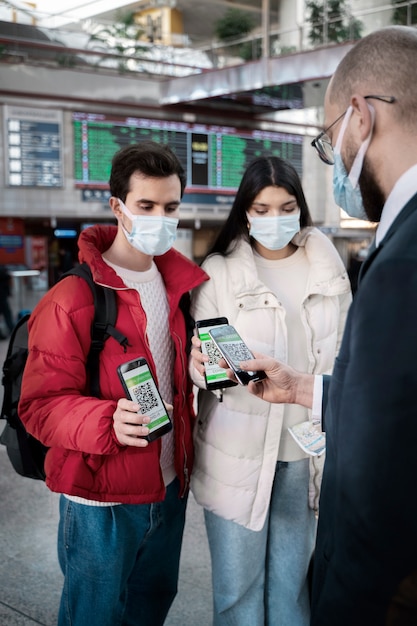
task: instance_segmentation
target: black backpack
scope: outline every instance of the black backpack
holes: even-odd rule
[[[23,374],[28,354],[28,321],[31,314],[26,314],[17,323],[10,337],[6,358],[3,367],[3,375],[2,382],[4,389],[3,405],[1,410],[0,417],[6,420],[6,425],[0,437],[0,443],[6,446],[9,458],[16,472],[24,477],[45,480],[44,461],[48,448],[27,432],[18,415],[18,405]],[[95,313],[91,328],[91,344],[86,366],[89,373],[90,392],[92,396],[100,397],[99,380],[99,355],[104,346],[104,342],[112,335],[124,348],[127,344],[127,338],[118,331],[114,325],[116,321],[117,311],[116,299],[114,290],[98,285],[93,281],[90,269],[87,264],[82,264],[65,273],[60,280],[70,275],[75,275],[83,278],[88,284],[93,294]]]

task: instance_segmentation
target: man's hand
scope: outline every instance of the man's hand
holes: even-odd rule
[[[256,371],[263,370],[266,374],[267,378],[257,382],[250,382],[247,389],[256,396],[268,402],[278,403],[298,404],[312,409],[314,384],[314,376],[310,374],[305,374],[297,371],[288,365],[281,363],[274,359],[263,355],[257,354],[255,359],[241,362],[240,365],[241,369],[245,371],[251,370]],[[232,370],[227,369],[228,377],[235,380]],[[224,360],[218,364],[223,367],[228,367]]]
[[[118,441],[122,445],[141,447],[146,447],[149,442],[143,437],[149,434],[149,429],[145,426],[141,426],[150,422],[150,417],[140,414],[140,405],[125,398],[123,398],[118,401],[116,410],[113,415],[113,427]]]

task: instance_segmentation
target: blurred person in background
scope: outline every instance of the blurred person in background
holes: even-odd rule
[[[9,300],[11,293],[11,286],[12,278],[5,266],[0,266],[0,315],[2,315],[8,332],[11,333],[14,327],[13,315],[10,307]],[[0,339],[6,339],[8,335],[0,331]]]

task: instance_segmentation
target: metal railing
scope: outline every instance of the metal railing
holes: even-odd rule
[[[247,36],[225,42],[214,40],[207,45],[202,45],[198,49],[206,53],[215,67],[225,67],[236,64],[256,60],[262,56],[275,57],[309,50],[338,43],[354,40],[357,29],[357,22],[361,22],[362,28],[361,37],[377,28],[394,23],[394,13],[401,13],[401,24],[412,25],[417,25],[417,0],[395,4],[387,4],[380,7],[355,11],[333,19],[325,19],[316,23],[309,21],[298,24],[296,28],[288,29],[270,28],[266,42],[259,28],[259,33],[252,33]],[[342,26],[345,33],[344,39],[333,39],[332,35],[338,25]],[[310,35],[314,28],[322,33],[321,41],[312,42]],[[265,55],[263,49],[266,44],[268,48]]]
[[[36,40],[4,36],[0,37],[0,63],[20,63],[97,72],[115,74],[133,74],[137,73],[163,77],[176,76],[181,76],[200,73],[211,66],[202,52],[194,64],[190,55],[190,62],[186,61],[182,62],[177,59],[170,48],[156,45],[150,46],[141,53],[131,56],[102,49],[69,47],[55,42],[47,43]],[[59,32],[54,31],[54,36],[59,36]]]
[[[343,19],[346,26],[344,42],[354,39],[355,24],[359,20],[362,24],[362,36],[384,25],[393,24],[394,11],[402,11],[403,23],[411,25],[417,22],[417,0],[394,5],[390,4],[378,8],[356,11],[343,18],[328,20],[315,24],[306,21],[289,30],[271,28],[266,39],[260,32],[226,42],[213,40],[208,44],[190,48],[158,45],[145,42],[141,43],[141,51],[132,55],[122,54],[103,47],[97,48],[97,43],[90,40],[87,34],[59,29],[38,29],[49,41],[0,35],[0,63],[19,63],[43,65],[104,73],[133,74],[138,73],[156,77],[177,77],[200,73],[212,69],[232,66],[255,60],[263,56],[275,57],[308,50],[341,42],[330,38],[335,26]],[[311,33],[314,26],[322,33],[321,39],[312,43]],[[80,45],[80,36],[84,36],[84,42]],[[72,41],[78,45],[65,45]],[[265,55],[264,50],[266,44],[268,48]]]

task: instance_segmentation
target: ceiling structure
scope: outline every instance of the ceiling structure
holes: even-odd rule
[[[161,107],[170,110],[180,110],[186,114],[201,118],[205,115],[232,117],[249,120],[264,127],[280,124],[304,128],[318,126],[317,112],[323,101],[324,92],[329,77],[349,46],[338,45],[331,48],[272,58],[262,58],[256,61],[204,72],[197,75],[171,79],[162,85]],[[254,19],[257,31],[261,31],[265,6],[269,7],[268,23],[272,26],[278,23],[279,0],[141,0],[134,2],[111,2],[112,9],[100,11],[107,4],[107,0],[89,1],[74,0],[70,8],[65,1],[48,3],[49,9],[45,11],[45,0],[38,0],[36,12],[38,25],[46,24],[49,20],[66,20],[66,28],[77,28],[78,15],[89,15],[89,19],[108,25],[117,20],[121,12],[136,11],[163,6],[175,7],[181,12],[184,30],[195,47],[212,40],[215,24],[230,7],[250,12]],[[10,0],[7,4],[18,8],[27,3],[16,0]]]
[[[162,86],[163,96],[160,104],[169,108],[180,108],[184,113],[205,115],[218,114],[268,122],[278,122],[300,126],[317,126],[317,106],[321,105],[328,78],[341,56],[335,54],[335,63],[329,66],[328,51],[321,53],[321,62],[317,67],[315,59],[308,63],[302,62],[305,72],[299,81],[292,60],[264,59],[227,68],[212,70],[201,75],[172,80]],[[123,5],[123,11],[145,10],[159,5],[175,7],[181,12],[184,29],[193,46],[206,44],[214,39],[215,24],[229,9],[238,9],[250,13],[255,25],[254,32],[261,33],[264,23],[266,6],[268,10],[268,23],[271,28],[278,26],[280,0],[141,0]],[[94,19],[107,23],[117,20],[121,10],[117,8],[95,15]],[[284,73],[281,68],[273,69],[279,65],[287,66]]]
[[[100,102],[106,114],[123,116],[133,114],[158,120],[189,123],[197,128],[199,124],[256,131],[256,138],[267,139],[268,131],[313,137],[322,123],[321,112],[326,86],[331,75],[352,44],[346,43],[273,57],[264,56],[255,61],[178,77],[154,76],[132,72],[125,74],[112,71],[112,80],[107,81],[105,72],[87,70],[77,67],[64,66],[68,72],[57,71],[57,66],[44,66],[40,63],[27,66],[20,62],[0,64],[0,71],[7,79],[1,81],[1,91],[12,99],[16,96],[35,98],[50,103],[63,100],[68,110],[73,109],[75,102],[82,101],[86,112],[96,113]],[[159,3],[165,6],[172,1],[182,12],[184,31],[195,44],[194,51],[205,41],[211,41],[215,22],[231,7],[251,11],[262,31],[263,8],[268,0],[143,0],[123,5],[125,10],[139,10],[147,3]],[[75,7],[71,9],[71,22],[68,13],[63,9],[64,1],[55,1],[56,13],[67,19],[65,29],[74,33],[81,30],[74,17]],[[107,24],[117,19],[118,9],[113,9],[89,16],[96,21]],[[271,29],[278,18],[279,0],[269,0]],[[222,204],[216,197],[216,220],[228,212],[229,204]],[[41,36],[43,29],[32,26],[32,37],[20,29],[15,38],[26,37],[34,48],[33,32],[38,30]],[[69,91],[66,75],[71,73],[76,89]],[[79,7],[97,7],[100,2],[79,2]],[[3,23],[5,36],[13,30],[10,24]],[[71,43],[65,43],[69,55],[83,52],[71,50]],[[196,206],[190,206],[191,216],[198,215],[197,199]],[[204,204],[202,211],[211,211],[211,206]],[[19,0],[11,0],[9,4],[24,4]],[[60,34],[58,27],[55,32],[56,42]],[[49,50],[45,49],[56,58],[56,53]],[[38,49],[42,48],[43,41],[39,41]],[[0,40],[3,33],[0,21]],[[7,80],[13,73],[13,80]]]
[[[191,42],[196,45],[208,42],[214,38],[215,23],[225,14],[227,9],[234,8],[250,13],[257,28],[261,28],[262,24],[262,10],[263,0],[171,0],[172,5],[180,11],[182,15],[184,27],[184,32],[188,35]],[[123,10],[144,10],[144,7],[157,5],[158,0],[142,0],[142,1],[130,3],[123,7]],[[276,24],[278,20],[278,0],[270,0],[270,20],[271,24]],[[120,12],[120,9],[101,13],[99,17],[106,22],[114,20]],[[170,5],[170,0],[164,1],[159,4]],[[275,9],[272,7],[275,3]]]
[[[72,25],[82,20],[89,19],[94,19],[106,24],[116,21],[121,14],[132,11],[138,11],[165,6],[178,9],[182,14],[184,25],[184,30],[194,44],[210,41],[213,37],[215,22],[223,16],[227,9],[234,8],[250,13],[256,26],[260,27],[262,23],[263,0],[138,0],[131,2],[124,0],[61,0],[57,2],[53,0],[35,0],[30,3],[20,0],[3,0],[3,6],[15,9],[23,14],[34,15],[38,26],[54,28]],[[279,0],[268,0],[269,6],[269,19],[272,24],[277,22]]]

